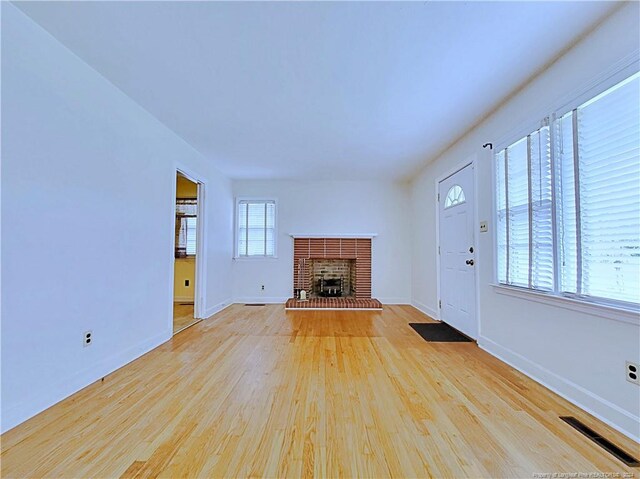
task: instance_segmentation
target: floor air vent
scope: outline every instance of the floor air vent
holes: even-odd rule
[[[263,303],[252,303],[248,304],[245,304],[245,306],[265,306],[265,304]]]
[[[603,437],[576,418],[571,416],[560,416],[561,419],[597,444],[620,460],[628,466],[633,467],[640,467],[640,461],[607,439]]]

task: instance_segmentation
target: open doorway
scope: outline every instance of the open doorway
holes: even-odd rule
[[[196,260],[199,239],[198,234],[198,184],[188,178],[178,171],[176,177],[175,239],[174,280],[173,319],[173,335],[200,321],[196,316],[195,306],[196,302]]]

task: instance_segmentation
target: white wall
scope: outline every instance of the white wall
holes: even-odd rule
[[[493,224],[488,233],[478,234],[478,261],[481,328],[479,344],[636,439],[640,436],[640,387],[625,381],[625,360],[638,360],[640,356],[640,328],[636,325],[498,294],[492,286],[494,257],[492,244]],[[479,220],[490,220],[492,212],[491,157],[480,153],[482,144],[489,141],[495,142],[521,124],[541,119],[551,106],[594,79],[622,59],[637,52],[639,33],[638,17],[639,3],[626,5],[503,106],[434,161],[428,165],[412,184],[412,203],[414,207],[412,296],[415,305],[437,316],[435,201],[435,180],[465,159],[478,154],[478,196]]]
[[[207,179],[208,282],[208,313],[230,299],[232,196],[230,182],[210,167],[200,155],[13,6],[2,1],[2,277],[2,420],[3,432],[170,338],[173,273],[175,162],[179,162]],[[93,330],[94,344],[84,349],[82,341],[85,330]]]
[[[235,302],[281,302],[292,295],[293,259],[293,240],[289,234],[324,234],[328,235],[378,233],[372,244],[372,295],[385,303],[408,303],[410,299],[410,248],[407,241],[409,237],[409,188],[403,183],[364,181],[234,181],[233,189],[235,197],[272,197],[278,199],[278,259],[240,259],[234,261],[233,289]],[[260,288],[265,285],[264,293]]]

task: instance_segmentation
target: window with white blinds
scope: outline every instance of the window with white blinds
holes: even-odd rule
[[[548,291],[553,289],[554,258],[553,249],[552,195],[551,172],[550,131],[548,126],[543,127],[500,151],[497,156],[498,214],[498,257],[499,282],[506,284]]]
[[[636,303],[640,303],[640,74],[636,74],[561,117],[557,122],[557,127],[564,137],[559,149],[559,189],[568,201],[557,204],[562,218],[558,228],[564,240],[560,247],[561,269],[560,291],[580,296]]]
[[[195,217],[185,217],[186,227],[186,254],[189,256],[196,255],[196,240],[197,218]]]
[[[237,200],[237,257],[276,257],[276,205],[275,200]]]
[[[178,198],[176,201],[176,228],[175,257],[178,258],[196,255],[197,227],[197,198]]]
[[[639,72],[574,109],[558,116],[556,120],[496,153],[496,180],[498,281],[503,284],[518,286],[601,302],[613,302],[640,305],[640,74]]]

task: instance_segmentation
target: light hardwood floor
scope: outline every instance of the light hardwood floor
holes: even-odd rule
[[[430,321],[410,306],[386,306],[382,312],[318,311],[284,311],[283,306],[249,307],[236,305],[186,330],[162,346],[3,435],[2,439],[2,477],[293,477],[510,477],[533,478],[535,473],[636,473],[559,420],[558,415],[575,415],[634,454],[639,446],[483,351],[473,343],[426,343],[406,323]]]
[[[194,305],[174,302],[173,327],[173,333],[175,334],[189,326],[194,324],[200,320],[194,318]]]

